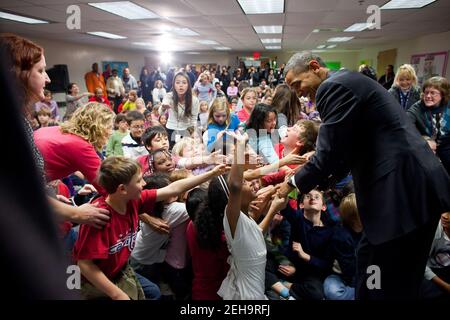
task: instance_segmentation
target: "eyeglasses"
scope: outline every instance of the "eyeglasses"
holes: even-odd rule
[[[139,125],[141,126],[131,126],[132,129],[138,130],[141,129],[139,130],[144,130],[145,128],[145,126],[143,125]]]
[[[436,97],[441,94],[439,91],[424,91],[424,96],[431,95],[432,97]]]
[[[319,200],[321,199],[321,195],[316,194],[314,195],[306,194],[304,197],[305,200]]]

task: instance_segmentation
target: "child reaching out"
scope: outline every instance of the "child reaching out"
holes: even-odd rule
[[[114,157],[107,158],[102,164],[99,173],[99,182],[106,190],[108,196],[103,196],[93,201],[97,206],[107,209],[110,213],[110,222],[102,229],[98,229],[85,225],[81,225],[79,236],[75,245],[74,255],[83,276],[81,292],[84,297],[89,299],[107,297],[116,300],[143,299],[144,297],[158,299],[160,294],[156,286],[147,279],[135,273],[127,262],[134,247],[138,226],[139,215],[144,223],[148,216],[145,212],[152,212],[156,202],[166,200],[190,189],[216,176],[224,173],[226,169],[225,165],[219,165],[209,172],[199,176],[181,180],[161,189],[143,190],[144,182],[139,164],[130,158]]]
[[[264,294],[265,288],[266,247],[263,233],[267,232],[270,222],[275,214],[286,206],[286,198],[274,197],[267,213],[259,225],[255,222],[261,217],[255,215],[251,216],[248,213],[251,201],[256,198],[248,183],[243,180],[243,173],[246,165],[239,160],[244,159],[245,139],[240,138],[235,148],[233,164],[227,183],[223,178],[222,186],[229,199],[226,207],[223,222],[225,234],[230,253],[230,269],[217,294],[225,300],[262,300],[266,299]]]

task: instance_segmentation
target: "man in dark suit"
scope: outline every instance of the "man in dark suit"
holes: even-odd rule
[[[358,207],[364,229],[364,236],[358,251],[358,277],[357,298],[362,299],[405,299],[417,297],[431,243],[440,214],[450,210],[450,179],[444,168],[423,139],[408,120],[405,113],[391,95],[378,83],[359,73],[341,70],[331,75],[320,57],[304,51],[292,56],[285,69],[286,83],[297,91],[298,95],[314,97],[323,122],[319,130],[316,153],[304,167],[279,192],[284,193],[296,187],[304,194],[331,177],[352,171]]]

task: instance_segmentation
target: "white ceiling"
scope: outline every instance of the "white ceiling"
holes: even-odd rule
[[[4,32],[15,32],[20,34],[43,38],[104,46],[117,47],[143,51],[144,48],[131,43],[135,42],[148,42],[153,44],[152,50],[162,49],[166,40],[169,49],[176,51],[212,51],[214,46],[201,44],[197,40],[215,40],[222,46],[230,47],[234,51],[265,50],[260,38],[282,38],[282,50],[315,49],[318,45],[325,44],[328,38],[342,36],[356,36],[352,41],[340,44],[332,51],[343,50],[356,50],[371,45],[393,42],[432,33],[444,32],[450,30],[450,0],[439,0],[421,9],[391,10],[381,10],[381,30],[374,30],[355,33],[333,32],[312,33],[313,29],[322,29],[337,28],[342,30],[357,22],[366,22],[368,15],[365,9],[370,5],[381,6],[389,0],[286,0],[284,14],[245,15],[236,0],[131,0],[135,3],[156,13],[161,18],[149,20],[128,20],[87,5],[88,2],[105,2],[110,0],[0,0],[0,9],[10,12],[53,22],[41,25],[31,25],[0,19],[0,29]],[[81,10],[81,30],[70,30],[66,28],[67,6],[77,4]],[[190,37],[163,34],[161,29],[165,27],[187,27],[201,35]],[[283,25],[283,34],[257,35],[251,25],[279,25]],[[126,36],[125,40],[108,40],[85,34],[89,31],[103,31]]]

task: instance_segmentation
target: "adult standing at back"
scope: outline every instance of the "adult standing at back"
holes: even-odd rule
[[[280,191],[281,195],[296,187],[305,194],[332,175],[337,177],[350,171],[353,176],[357,201],[364,232],[358,252],[358,270],[357,299],[398,299],[417,298],[422,280],[430,247],[440,214],[450,209],[450,179],[444,168],[407,118],[406,114],[391,95],[378,84],[360,73],[341,70],[331,75],[320,57],[309,52],[301,52],[292,56],[285,68],[287,84],[301,96],[315,95],[318,110],[323,121],[319,131],[315,154],[310,160]],[[370,291],[365,281],[374,272],[367,268],[372,265],[377,265],[382,287]]]
[[[101,88],[103,92],[103,96],[107,96],[106,85],[105,81],[103,76],[99,71],[98,63],[93,63],[92,66],[92,71],[85,74],[85,80],[87,91],[95,95],[95,89],[99,87],[100,88]]]
[[[109,100],[114,102],[114,106],[113,106],[115,114],[116,113],[118,113],[118,108],[121,103],[122,103],[124,95],[125,95],[125,89],[123,85],[122,79],[118,76],[118,72],[117,69],[113,69],[112,72],[112,76],[108,79],[107,84],[108,98]]]
[[[382,75],[378,81],[386,90],[389,90],[392,86],[394,81],[395,75],[394,70],[394,66],[392,65],[387,65],[385,70],[385,74],[383,76]]]
[[[130,73],[129,68],[125,68],[123,69],[122,80],[125,91],[125,94],[128,94],[129,91],[134,90],[138,91],[138,85],[136,80],[134,76]]]
[[[421,92],[420,88],[417,85],[417,77],[414,68],[409,64],[404,64],[398,68],[397,72],[395,76],[393,84],[389,91],[396,99],[400,104],[405,111],[409,109],[415,103],[420,100]]]
[[[197,118],[199,111],[199,101],[196,97],[192,95],[192,90],[188,76],[184,72],[179,72],[174,77],[172,86],[174,87],[171,92],[167,93],[163,100],[159,113],[162,114],[168,109],[169,116],[166,126],[169,138],[170,148],[172,148],[176,141],[183,136],[191,136],[186,130],[190,127],[195,127],[197,123]]]

